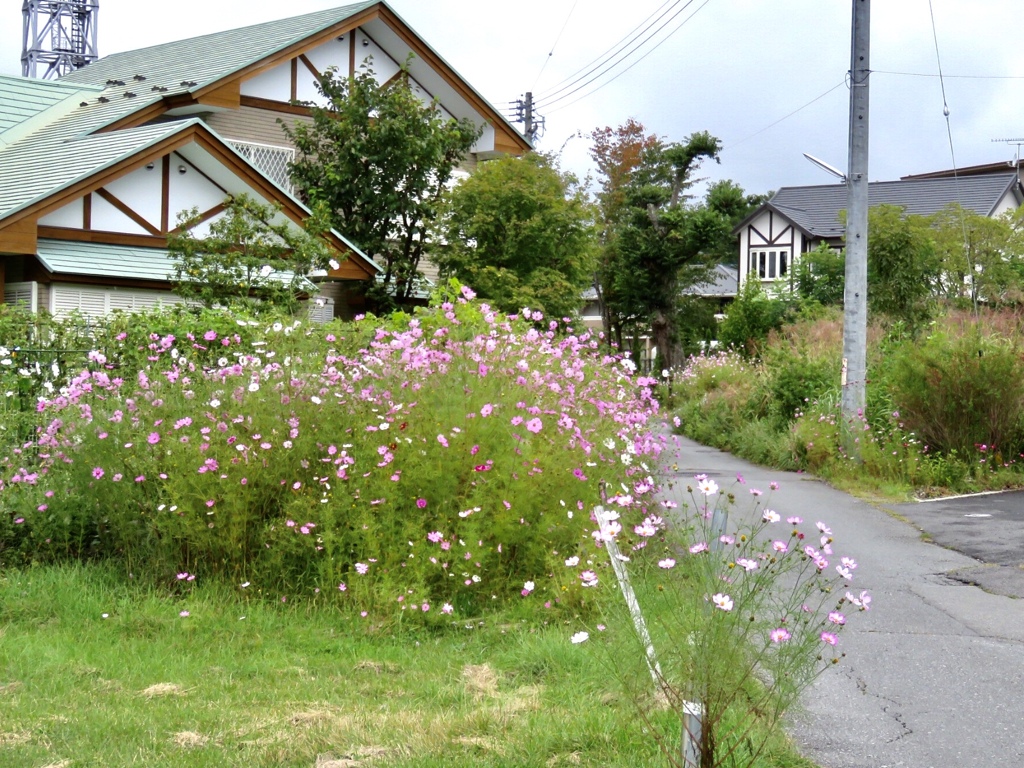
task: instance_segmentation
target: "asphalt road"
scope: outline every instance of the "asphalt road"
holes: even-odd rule
[[[686,501],[685,485],[698,473],[707,473],[728,491],[742,473],[748,486],[766,490],[771,479],[782,487],[771,495],[771,506],[785,517],[792,514],[829,523],[841,548],[859,561],[854,587],[873,593],[872,609],[851,621],[840,641],[848,656],[841,665],[828,670],[803,697],[805,711],[792,717],[790,730],[804,754],[825,768],[1020,768],[1024,761],[1024,600],[1007,596],[1018,588],[1012,578],[1002,590],[975,587],[963,574],[988,569],[1019,570],[1024,543],[1024,496],[984,497],[894,507],[907,521],[804,475],[767,470],[682,438],[666,463],[677,465],[676,500]],[[963,517],[969,514],[992,514],[991,518]]]

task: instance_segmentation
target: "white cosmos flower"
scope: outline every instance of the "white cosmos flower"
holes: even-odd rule
[[[580,644],[587,641],[589,638],[589,633],[585,631],[581,631],[572,635],[570,639],[573,644]]]

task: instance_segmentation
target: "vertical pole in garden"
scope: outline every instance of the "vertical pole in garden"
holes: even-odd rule
[[[846,230],[845,290],[844,295],[844,332],[841,388],[842,394],[842,415],[848,427],[864,413],[866,373],[868,192],[870,0],[853,0],[852,40],[851,46],[849,135],[849,166],[847,175],[848,199]],[[855,444],[850,444],[853,455],[860,455]]]
[[[646,662],[657,691],[664,691],[664,680],[651,638],[626,569],[615,540],[611,537],[605,544],[611,563],[638,636],[644,645]],[[700,754],[701,720],[702,709],[699,703],[683,701],[683,721],[682,744],[683,766],[701,766]],[[598,505],[594,510],[594,515],[599,526],[603,531],[610,522],[603,507]]]

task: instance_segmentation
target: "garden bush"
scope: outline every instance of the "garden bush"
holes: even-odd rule
[[[0,556],[4,562],[90,557],[119,558],[134,578],[157,580],[176,588],[194,578],[212,578],[283,597],[332,591],[336,598],[362,610],[398,609],[428,619],[441,614],[473,615],[490,606],[525,599],[580,609],[587,601],[589,579],[562,564],[590,539],[590,509],[601,500],[603,485],[628,488],[631,506],[643,513],[655,489],[654,463],[661,445],[648,424],[659,408],[651,393],[656,380],[634,376],[631,363],[603,355],[595,338],[525,318],[511,321],[457,293],[427,312],[320,327],[285,318],[274,321],[176,313],[148,316],[112,329],[113,347],[51,398],[39,401],[39,432],[32,442],[3,456]]]
[[[894,405],[910,429],[918,435],[931,452],[970,454],[983,445],[986,451],[998,450],[1008,457],[1018,454],[1024,440],[1022,421],[1024,414],[1024,366],[1019,345],[1007,338],[973,329],[956,338],[939,331],[920,343],[903,345],[900,354],[893,360],[889,377]]]

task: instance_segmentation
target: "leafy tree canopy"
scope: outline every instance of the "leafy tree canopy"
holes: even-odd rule
[[[436,217],[438,203],[454,171],[478,139],[481,130],[470,120],[446,118],[435,103],[426,102],[414,89],[406,64],[397,76],[381,86],[368,65],[349,77],[329,68],[319,79],[318,88],[329,104],[325,107],[311,105],[312,124],[282,125],[299,152],[291,169],[293,182],[308,201],[326,205],[332,226],[384,265],[383,285],[372,297],[381,309],[388,309],[393,299],[406,300],[416,291],[419,264],[429,241],[429,224]]]
[[[591,209],[573,176],[561,173],[550,158],[532,152],[521,158],[508,156],[485,162],[474,173],[451,190],[438,223],[434,257],[444,274],[456,276],[501,310],[513,313],[526,306],[557,318],[573,315],[581,306],[583,289],[590,283],[593,270],[595,235]]]
[[[703,159],[718,159],[721,143],[707,132],[696,132],[681,143],[667,143],[643,137],[643,132],[621,130],[610,135],[628,145],[610,149],[602,146],[594,150],[607,157],[639,157],[639,162],[623,175],[626,182],[614,190],[622,208],[604,214],[612,234],[606,240],[599,280],[602,286],[601,297],[605,305],[606,323],[635,339],[650,331],[655,341],[662,368],[672,366],[677,337],[678,314],[683,290],[708,279],[713,264],[706,250],[727,233],[728,219],[706,205],[688,204],[686,191],[693,183],[691,175]],[[605,199],[612,199],[612,179],[605,177]]]
[[[205,236],[199,238],[191,231],[200,221],[198,208],[178,215],[179,233],[168,236],[169,253],[176,266],[171,279],[173,291],[184,299],[197,302],[208,308],[216,306],[243,306],[256,313],[284,309],[291,312],[297,311],[302,297],[316,290],[306,277],[311,271],[326,268],[341,257],[331,248],[322,236],[328,229],[325,212],[317,210],[301,229],[284,218],[277,207],[261,204],[246,195],[227,199],[224,215],[214,220]]]

